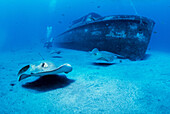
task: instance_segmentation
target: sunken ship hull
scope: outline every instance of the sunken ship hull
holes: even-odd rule
[[[115,53],[124,56],[125,58],[129,58],[131,60],[138,60],[143,59],[149,43],[155,22],[147,18],[139,16],[127,15],[117,15],[115,16],[111,16],[103,17],[99,18],[94,21],[93,21],[82,23],[78,25],[71,27],[70,29],[63,33],[57,36],[58,37],[54,39],[54,45],[59,47],[89,51],[95,48],[97,48],[102,51],[107,51]]]

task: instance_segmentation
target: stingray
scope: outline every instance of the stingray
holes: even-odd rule
[[[124,57],[120,55],[110,52],[106,51],[100,51],[96,48],[95,48],[89,53],[96,59],[95,63],[100,64],[100,63],[105,64],[113,64],[117,61],[114,60],[119,59],[124,59]]]
[[[96,48],[95,48],[90,52],[91,54],[96,60],[106,62],[110,62],[108,63],[113,62],[114,59],[116,59],[116,55],[113,53],[106,51],[100,51]]]
[[[66,63],[57,67],[51,62],[44,61],[42,62],[38,62],[34,64],[30,64],[23,67],[19,70],[18,74],[19,78],[18,76],[18,81],[20,81],[29,77],[34,76],[39,77],[47,75],[55,75],[59,73],[66,73],[66,74],[72,71],[72,66],[70,64]]]

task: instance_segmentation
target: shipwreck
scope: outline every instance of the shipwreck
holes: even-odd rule
[[[131,60],[139,60],[144,58],[151,36],[153,28],[155,24],[156,23],[152,20],[145,17],[133,15],[117,15],[107,16],[103,17],[95,13],[89,13],[88,15],[84,16],[79,19],[75,20],[71,26],[64,32],[56,37],[53,42],[54,45],[59,47],[89,51],[95,48],[98,48],[99,50],[112,52],[120,55],[130,59]]]

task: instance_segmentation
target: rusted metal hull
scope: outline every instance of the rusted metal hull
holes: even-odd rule
[[[131,60],[136,60],[143,59],[144,56],[151,38],[152,31],[155,23],[151,20],[147,18],[138,16],[126,15],[118,15],[116,16],[111,16],[103,17],[93,22],[85,24],[72,28],[61,34],[56,38],[54,40],[54,45],[60,47],[75,49],[89,51],[93,49],[94,48],[98,48],[99,50],[112,52],[123,56],[130,59]]]

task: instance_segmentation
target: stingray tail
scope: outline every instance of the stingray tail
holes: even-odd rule
[[[20,81],[31,76],[32,75],[23,74],[19,76],[18,81]]]

